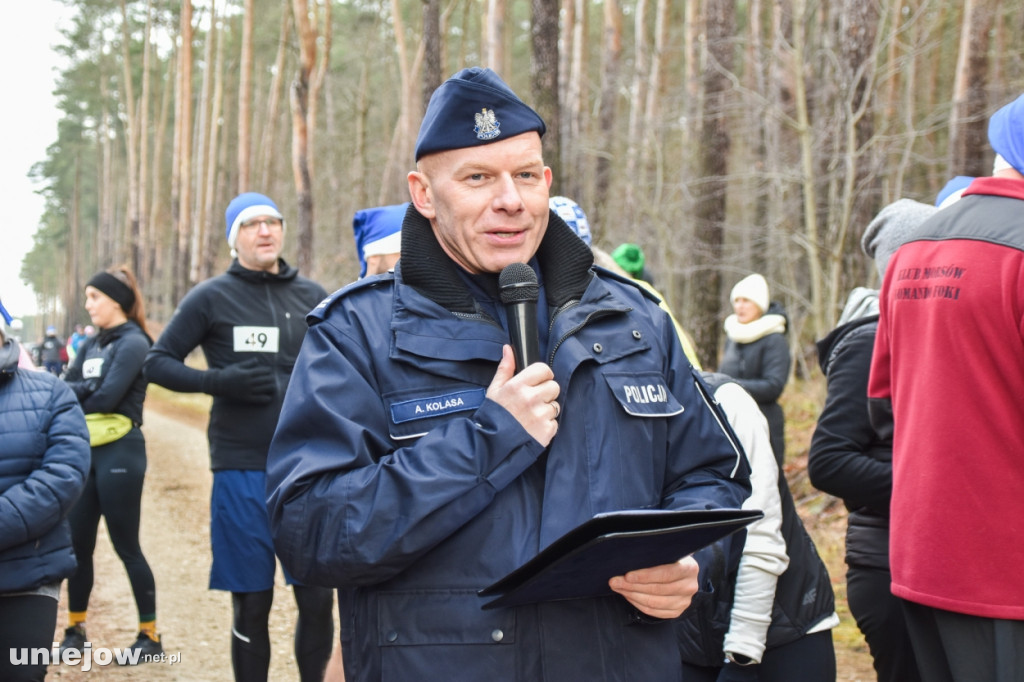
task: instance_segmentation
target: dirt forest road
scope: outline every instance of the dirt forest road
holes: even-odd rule
[[[143,501],[141,541],[156,579],[158,622],[168,660],[129,667],[95,665],[87,673],[78,665],[50,665],[47,679],[73,682],[100,680],[129,680],[203,682],[230,682],[233,678],[230,659],[231,595],[207,589],[210,560],[209,537],[209,495],[212,482],[205,431],[205,418],[197,418],[197,410],[177,408],[173,404],[151,398],[146,401],[143,431],[147,439],[148,462]],[[137,616],[125,570],[113,551],[105,530],[101,525],[95,557],[96,583],[90,601],[87,631],[93,648],[125,648],[135,640],[138,630]],[[295,610],[294,600],[279,571],[270,623],[272,644],[270,681],[298,680],[292,648]],[[66,586],[62,591],[55,641],[60,642],[67,619]]]

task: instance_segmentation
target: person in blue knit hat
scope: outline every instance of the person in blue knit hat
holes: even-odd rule
[[[386,272],[393,267],[400,254],[402,222],[410,203],[406,203],[357,210],[353,219],[353,229],[360,269],[359,277]]]
[[[990,144],[996,155],[993,167],[993,176],[1009,177],[1017,180],[1016,174],[1024,174],[1024,93],[995,112],[990,119],[988,133]],[[1008,174],[1000,174],[1007,170],[1013,171]]]
[[[549,199],[549,206],[577,235],[587,245],[592,247],[592,235],[590,225],[586,215],[582,208],[572,199],[562,196],[554,196]]]
[[[227,272],[199,284],[186,295],[147,356],[144,367],[147,380],[175,391],[205,393],[213,396],[208,433],[213,481],[211,505],[211,539],[213,559],[209,587],[232,594],[231,660],[236,680],[267,680],[271,652],[268,626],[277,563],[265,508],[266,456],[293,366],[306,330],[305,315],[327,296],[323,287],[304,277],[281,257],[285,220],[275,201],[262,194],[248,191],[232,199],[225,212],[226,241],[235,257]],[[300,584],[284,571],[299,608],[294,650],[301,681],[321,681],[333,640],[332,590]],[[185,359],[197,346],[203,349],[207,370],[186,366]]]
[[[1024,246],[1024,94],[990,116],[987,139],[996,155],[991,175],[973,180],[956,203],[934,212],[890,258],[879,296],[880,311],[868,386],[871,424],[884,426],[879,435],[892,436],[892,480],[890,514],[891,593],[901,600],[911,641],[922,679],[951,681],[1021,679],[1024,644],[1024,583],[1006,568],[1024,563],[1019,527],[1024,487],[1024,422],[1021,418],[1020,396],[1024,394],[1024,286],[1021,275]]]
[[[259,218],[270,221],[267,225],[269,232],[273,232],[279,227],[282,234],[285,227],[284,218],[277,206],[268,196],[253,192],[247,192],[239,195],[230,202],[225,212],[226,226],[226,239],[234,257],[238,256],[235,247],[239,233],[244,229],[249,231],[258,224],[254,221]]]
[[[975,178],[972,176],[954,176],[944,186],[937,195],[934,206],[939,208],[943,208],[956,202]]]
[[[392,274],[364,278],[339,290],[312,313],[267,460],[267,504],[280,560],[300,581],[338,586],[345,682],[389,680],[485,680],[492,682],[659,680],[680,679],[680,658],[671,621],[688,608],[716,549],[634,563],[629,570],[596,566],[594,591],[566,600],[558,590],[535,603],[499,607],[478,594],[568,532],[603,512],[738,508],[750,491],[747,463],[678,343],[670,316],[637,283],[593,266],[593,252],[548,203],[552,172],[543,160],[544,121],[492,69],[473,67],[459,71],[435,90],[425,112],[415,148],[416,168],[407,174],[411,203],[402,223],[401,254]],[[537,356],[520,367],[509,341],[515,319],[503,300],[511,290],[535,298]]]

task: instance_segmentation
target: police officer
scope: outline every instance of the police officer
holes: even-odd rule
[[[313,312],[268,458],[268,505],[277,553],[298,579],[340,586],[345,673],[348,682],[385,679],[535,680],[679,679],[680,665],[670,620],[686,609],[698,587],[698,560],[691,557],[609,578],[607,595],[484,610],[477,592],[533,557],[542,548],[597,513],[629,509],[738,507],[749,492],[742,455],[714,415],[702,385],[684,355],[668,315],[634,283],[592,270],[592,251],[547,207],[551,173],[541,157],[543,122],[492,70],[471,67],[450,78],[432,95],[416,144],[417,169],[408,175],[412,206],[402,224],[401,257],[393,273],[364,278],[339,291]],[[516,368],[499,291],[499,272],[512,263],[526,263],[539,275],[538,339],[542,361]],[[627,393],[650,386],[645,403],[630,402]]]

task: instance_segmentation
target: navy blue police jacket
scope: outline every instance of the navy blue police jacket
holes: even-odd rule
[[[554,214],[533,265],[540,272],[542,305],[553,311],[542,352],[561,388],[559,431],[546,449],[533,439],[505,409],[484,396],[509,337],[502,325],[475,302],[420,215],[411,208],[404,223],[402,254],[395,273],[368,278],[339,291],[315,310],[289,386],[268,459],[268,507],[276,551],[289,571],[303,583],[338,587],[346,680],[372,680],[660,680],[680,680],[679,654],[671,622],[645,618],[619,595],[483,610],[477,591],[526,562],[556,538],[598,513],[616,510],[738,508],[750,491],[745,460],[682,350],[669,315],[635,285],[593,268],[590,250]]]

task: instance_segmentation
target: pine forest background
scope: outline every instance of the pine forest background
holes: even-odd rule
[[[223,270],[231,259],[224,238],[224,207],[240,191],[261,191],[276,199],[288,219],[285,258],[332,291],[358,274],[351,224],[356,209],[408,200],[405,179],[425,101],[436,86],[461,67],[479,65],[494,68],[548,123],[544,154],[555,175],[552,193],[574,197],[588,213],[596,245],[608,250],[627,240],[642,245],[656,285],[698,343],[706,367],[715,367],[730,287],[751,271],[763,272],[788,314],[797,373],[807,373],[813,342],[833,326],[850,287],[877,284],[874,270],[858,246],[865,227],[882,206],[904,196],[930,203],[953,175],[989,175],[993,158],[986,136],[988,115],[1024,91],[1024,3],[1007,0],[519,0],[65,0],[76,16],[66,30],[58,93],[62,115],[56,139],[31,174],[43,183],[46,209],[20,274],[36,291],[47,324],[87,323],[82,285],[93,272],[123,262],[138,274],[151,319],[165,320],[188,287]]]

